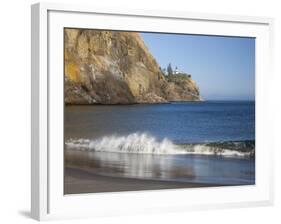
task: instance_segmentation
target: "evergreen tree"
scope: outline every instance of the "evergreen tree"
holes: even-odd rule
[[[167,68],[168,75],[172,75],[173,74],[173,70],[171,64],[170,62]]]

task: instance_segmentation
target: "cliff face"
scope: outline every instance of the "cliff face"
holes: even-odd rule
[[[65,29],[64,35],[65,49],[65,103],[70,104],[119,104],[142,103],[162,103],[170,101],[197,101],[201,100],[198,88],[193,80],[189,78],[178,80],[167,81],[161,71],[159,66],[145,45],[139,33],[129,32],[102,31],[79,29]]]

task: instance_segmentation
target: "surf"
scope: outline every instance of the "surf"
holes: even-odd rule
[[[94,140],[86,139],[70,140],[66,142],[67,148],[74,149],[87,150],[101,152],[108,152],[129,153],[155,154],[183,154],[184,152],[183,150],[179,150],[173,142],[166,138],[160,141],[151,135],[144,133],[134,133],[126,136],[105,136],[99,139]]]
[[[65,142],[66,148],[67,149],[89,151],[100,152],[123,153],[152,154],[169,154],[173,155],[180,154],[209,155],[212,155],[228,157],[254,157],[254,141],[239,141],[219,142],[213,143],[191,144],[176,144],[167,138],[160,140],[157,139],[153,136],[147,133],[133,133],[125,136],[120,136],[114,135],[106,136],[96,139],[70,139]]]

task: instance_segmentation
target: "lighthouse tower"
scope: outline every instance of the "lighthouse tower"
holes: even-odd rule
[[[179,71],[177,66],[174,71],[174,74],[179,74]]]

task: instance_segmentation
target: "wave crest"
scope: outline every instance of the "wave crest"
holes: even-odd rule
[[[157,141],[154,137],[145,133],[134,133],[126,136],[106,136],[96,140],[81,139],[75,140],[70,140],[66,142],[67,148],[74,148],[84,150],[88,150],[100,152],[114,152],[132,153],[155,154],[180,154],[185,152],[179,149],[173,142],[165,138],[161,141]]]
[[[212,155],[228,157],[255,157],[255,150],[254,141],[237,141],[223,142],[200,144],[189,144],[177,145],[173,143],[173,142],[166,138],[161,141],[159,141],[154,137],[146,133],[134,133],[126,136],[105,136],[99,139],[92,140],[88,139],[70,139],[65,142],[66,149],[87,150],[87,151],[102,152],[128,153],[149,154],[184,154],[207,155]]]

